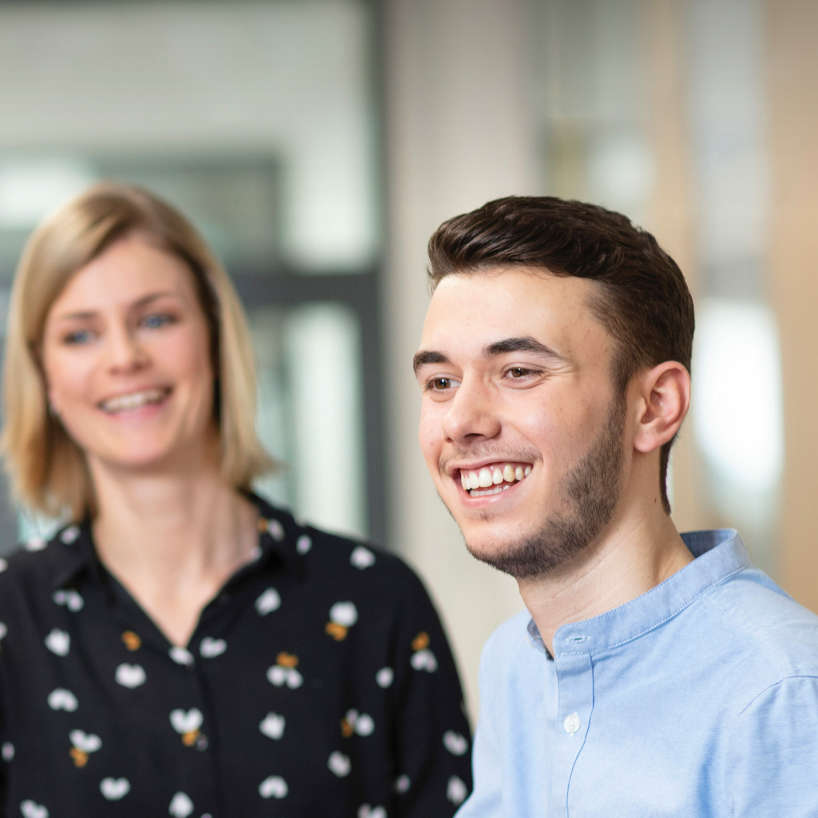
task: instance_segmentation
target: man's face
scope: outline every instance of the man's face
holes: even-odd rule
[[[430,304],[415,361],[417,379],[422,392],[419,441],[438,492],[462,531],[471,554],[519,578],[545,574],[570,560],[598,538],[610,520],[619,497],[624,451],[625,398],[615,391],[610,372],[615,342],[587,306],[597,284],[579,278],[553,276],[546,271],[499,267],[493,270],[445,276],[437,287]]]

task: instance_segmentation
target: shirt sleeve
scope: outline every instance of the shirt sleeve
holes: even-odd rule
[[[471,732],[464,710],[462,691],[454,660],[440,620],[428,595],[418,579],[412,575],[412,586],[398,642],[395,685],[397,697],[396,708],[396,815],[400,818],[452,817],[471,790]]]
[[[482,652],[479,677],[480,707],[472,758],[474,790],[457,814],[456,818],[492,818],[502,814],[502,772],[503,766],[496,738],[492,731],[494,721],[491,702],[494,683],[490,676],[491,669],[495,664],[490,657],[492,640],[488,641]]]
[[[733,818],[811,818],[818,815],[818,676],[791,676],[768,688],[751,702],[741,713],[730,741],[723,783]]]

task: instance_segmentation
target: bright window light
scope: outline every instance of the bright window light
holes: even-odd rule
[[[778,336],[771,310],[759,303],[710,298],[701,303],[697,310],[697,340],[694,353],[693,418],[695,432],[703,452],[717,479],[729,481],[732,486],[755,494],[775,490],[780,477],[783,458],[782,398]]]
[[[0,228],[13,229],[30,229],[55,208],[83,190],[96,179],[94,171],[83,162],[66,159],[40,159],[29,161],[17,160],[0,164]]]

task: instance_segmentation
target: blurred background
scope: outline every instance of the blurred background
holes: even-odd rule
[[[500,195],[545,193],[587,199],[622,211],[654,233],[687,274],[697,305],[693,408],[671,460],[673,515],[680,529],[737,526],[757,561],[800,601],[818,610],[818,550],[813,533],[812,502],[818,488],[815,351],[818,346],[818,196],[812,174],[818,161],[818,4],[795,0],[298,0],[283,2],[27,2],[0,2],[0,314],[25,237],[46,213],[99,177],[145,183],[190,215],[224,259],[250,315],[259,366],[262,437],[288,467],[258,488],[312,523],[375,541],[403,555],[423,576],[450,631],[472,714],[476,712],[478,651],[493,627],[521,607],[514,582],[471,559],[433,489],[415,442],[418,396],[410,365],[426,308],[425,243],[440,221]],[[0,507],[0,551],[49,525],[6,503]]]

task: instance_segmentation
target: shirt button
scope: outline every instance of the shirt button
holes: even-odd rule
[[[579,729],[581,724],[579,715],[577,712],[573,712],[565,717],[563,724],[563,729],[567,734],[572,735],[576,733]]]

